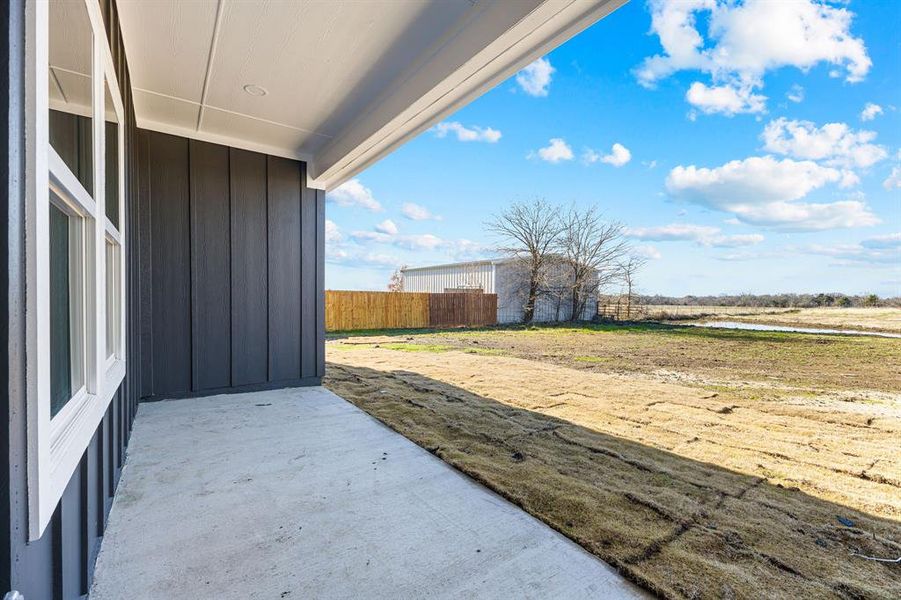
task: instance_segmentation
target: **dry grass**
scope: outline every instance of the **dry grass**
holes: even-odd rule
[[[818,308],[814,309],[805,309],[777,314],[745,316],[731,320],[803,326],[809,327],[842,328],[861,330],[871,330],[901,333],[901,308]]]
[[[481,331],[350,339],[328,342],[327,386],[461,470],[478,479],[604,559],[647,588],[668,597],[700,598],[901,597],[901,565],[878,563],[850,556],[851,550],[882,557],[901,557],[901,463],[897,451],[901,430],[901,341],[834,337],[809,345],[814,336],[719,332],[708,337],[649,327]],[[872,372],[872,386],[860,386],[860,378],[834,374],[821,381],[804,364],[819,359],[843,355],[844,373]],[[693,357],[704,368],[694,369],[679,356]],[[620,368],[630,352],[634,367]]]

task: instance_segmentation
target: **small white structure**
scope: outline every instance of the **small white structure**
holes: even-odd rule
[[[514,258],[506,258],[444,264],[432,266],[402,269],[404,291],[437,293],[469,291],[498,294],[498,323],[516,323],[522,321],[528,296],[528,270],[522,261]],[[537,302],[533,320],[537,322],[570,321],[571,305],[570,287],[571,275],[564,264],[556,264],[545,277],[548,283],[541,288]],[[597,312],[597,294],[589,294],[580,319],[591,320]]]

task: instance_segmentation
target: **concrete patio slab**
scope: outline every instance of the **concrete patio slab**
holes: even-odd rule
[[[324,388],[303,388],[140,404],[127,461],[99,555],[90,597],[95,600],[182,598],[300,599],[317,598],[642,598],[646,595],[583,549]]]

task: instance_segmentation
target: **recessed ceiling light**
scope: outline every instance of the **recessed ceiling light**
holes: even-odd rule
[[[264,96],[268,93],[266,89],[258,85],[252,84],[247,85],[243,86],[244,91],[250,95],[260,97]]]

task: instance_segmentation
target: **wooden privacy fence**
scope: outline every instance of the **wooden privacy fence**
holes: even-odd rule
[[[327,331],[346,331],[368,329],[389,329],[493,325],[497,322],[497,298],[496,294],[453,293],[372,292],[366,291],[330,291],[326,293],[325,313]]]
[[[462,293],[437,293],[429,294],[429,323],[431,327],[478,326],[494,325],[497,321],[497,294],[471,293]]]

